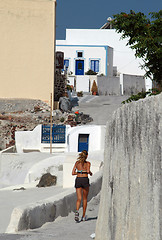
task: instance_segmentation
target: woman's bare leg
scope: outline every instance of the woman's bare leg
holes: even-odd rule
[[[76,188],[77,199],[76,206],[76,210],[78,211],[80,207],[82,196],[82,188]]]
[[[83,217],[85,217],[86,210],[87,206],[87,199],[89,191],[89,187],[85,188],[83,190]]]

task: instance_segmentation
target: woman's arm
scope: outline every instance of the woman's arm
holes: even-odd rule
[[[72,175],[77,175],[76,168],[76,162],[75,164],[72,171]]]
[[[90,170],[91,163],[89,162],[87,162],[87,173],[90,174],[91,177],[93,174]]]

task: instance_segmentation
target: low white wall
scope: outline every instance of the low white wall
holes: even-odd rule
[[[85,92],[89,92],[90,85],[89,80],[89,76],[88,75],[84,75],[82,76],[76,76],[76,91],[78,92],[82,91]]]
[[[62,186],[63,184],[63,164],[66,158],[64,154],[63,155],[59,155],[53,156],[49,158],[47,158],[33,165],[29,170],[26,176],[24,183],[29,183],[39,181],[43,174],[48,173],[57,177],[57,180],[56,185],[58,186]]]
[[[25,149],[38,150],[40,151],[41,149],[41,125],[39,125],[32,130],[34,131],[16,131],[15,134],[16,149],[18,153],[22,153],[24,148]]]
[[[44,223],[53,221],[59,216],[67,216],[71,211],[75,211],[76,205],[76,195],[75,190],[76,189],[72,188],[66,191],[51,198],[31,204],[20,206],[14,209],[11,216],[10,222],[6,231],[6,233],[15,233],[22,230],[32,229],[36,228],[41,227]],[[92,176],[91,181],[91,185],[88,197],[88,201],[92,199],[92,197],[93,197],[98,194],[101,188],[102,178],[102,170]]]
[[[4,153],[0,154],[0,187],[10,186],[22,184],[25,182],[26,177],[31,170],[34,164],[40,163],[40,168],[34,170],[37,172],[37,176],[44,171],[45,174],[49,169],[52,164],[52,163],[51,162],[55,159],[53,155],[49,153],[29,152],[31,153]],[[46,162],[46,165],[43,166],[42,162]],[[59,157],[60,161],[62,160]],[[54,163],[53,163],[54,166],[56,164]],[[58,162],[57,158],[56,161]],[[49,160],[44,160],[47,159]]]
[[[68,84],[71,85],[75,86],[76,88],[76,90],[77,92],[81,91],[86,92],[91,92],[91,88],[92,88],[93,81],[96,81],[96,85],[97,83],[97,75],[84,75],[80,76],[68,76],[68,82],[69,80]],[[75,85],[76,83],[76,87]]]
[[[74,87],[75,77],[76,76],[68,76],[68,83],[69,85],[73,85]]]
[[[120,78],[118,77],[112,77],[98,76],[97,79],[98,91],[99,95],[120,95]]]
[[[144,77],[139,75],[135,75],[123,74],[123,93],[124,95],[128,95],[137,94],[139,92],[144,91],[146,90],[145,83],[145,79]]]
[[[63,153],[67,151],[67,143],[56,143],[54,144],[53,142],[52,147],[52,153]],[[41,150],[39,151],[44,152],[50,152],[50,143],[41,143]]]
[[[18,153],[21,153],[25,151],[35,151],[46,152],[50,152],[50,144],[45,143],[41,143],[41,137],[42,129],[42,125],[38,125],[31,131],[16,131],[15,134],[16,149]],[[68,125],[66,125],[66,138],[65,143],[61,144],[55,143],[56,144],[52,144],[52,151],[55,152],[65,152],[67,148],[67,136],[68,132],[71,127]]]
[[[15,153],[16,149],[15,150],[15,146],[10,146],[12,147],[9,147],[5,149],[4,148],[1,152],[0,150],[0,154],[7,153]]]

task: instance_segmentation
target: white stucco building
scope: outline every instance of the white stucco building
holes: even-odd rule
[[[107,45],[103,45],[95,44],[97,45],[92,44],[88,44],[88,45],[85,43],[80,45],[72,44],[57,44],[57,50],[64,52],[64,62],[67,67],[68,67],[68,71],[73,73],[75,75],[83,75],[90,69],[91,69],[99,74],[104,74],[105,76],[110,75],[112,75],[113,61],[113,49]]]
[[[122,40],[121,38],[121,34],[117,33],[115,29],[66,29],[66,40],[56,40],[56,51],[64,51],[64,63],[67,68],[68,66],[68,72],[72,72],[77,78],[82,76],[90,69],[91,69],[99,74],[103,74],[107,77],[113,77],[113,65],[117,70],[117,75],[124,74],[134,75],[139,76],[137,75],[143,76],[145,73],[145,71],[139,67],[142,63],[142,59],[135,58],[134,51],[128,46],[126,46],[127,41],[126,39]],[[146,89],[150,87],[150,82],[151,81],[147,80],[146,85]]]
[[[99,151],[103,150],[104,148],[105,130],[106,126],[94,125],[87,125],[72,127],[69,125],[64,126],[56,125],[54,130],[53,128],[53,136],[52,151],[56,153],[63,153],[70,152],[77,153],[83,151],[81,150],[86,150],[90,152]],[[39,152],[50,152],[50,126],[39,125],[32,131],[16,131],[15,133],[16,149],[18,153],[38,151]]]

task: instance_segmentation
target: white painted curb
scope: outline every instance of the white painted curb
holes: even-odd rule
[[[32,204],[28,204],[24,205],[14,208],[13,213],[12,211],[10,222],[7,228],[6,233],[15,233],[19,231],[30,229],[33,229],[41,227],[44,223],[54,221],[58,216],[62,216],[63,217],[68,215],[70,211],[75,211],[76,205],[76,196],[75,189],[71,188],[66,190],[66,191],[55,196]],[[95,174],[90,179],[91,186],[90,189],[88,197],[88,201],[89,201],[100,192],[101,188],[102,180],[102,170],[101,170]]]

